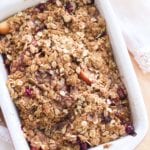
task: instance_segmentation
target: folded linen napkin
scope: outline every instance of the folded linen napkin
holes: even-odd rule
[[[150,12],[150,1],[148,0],[109,0],[117,17],[119,23],[122,30],[123,35],[127,46],[130,52],[132,53],[140,67],[144,72],[150,72],[150,18],[149,20]]]
[[[113,8],[118,20],[118,22],[122,30],[123,35],[126,43],[129,50],[133,55],[137,61],[141,69],[145,72],[150,72],[150,22],[150,18],[149,20],[150,12],[150,1],[148,0],[109,0]],[[27,1],[21,0],[14,0],[10,2],[9,0],[1,0],[0,11],[0,20],[1,20],[8,16],[16,11],[19,11],[19,7],[16,9],[14,6],[14,9],[7,9],[7,3],[10,7],[11,3],[15,6],[17,2],[20,5],[24,3],[27,6],[20,7],[21,9],[26,7],[28,6]],[[7,128],[0,126],[0,140],[7,141],[5,142],[11,143],[11,141]],[[33,1],[33,3],[40,1],[41,0],[31,0],[29,1]],[[6,8],[6,14],[5,11],[5,6]]]

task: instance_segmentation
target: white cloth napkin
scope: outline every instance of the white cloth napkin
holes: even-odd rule
[[[11,144],[11,141],[8,130],[7,129],[7,128],[1,125],[0,128],[0,140],[4,141],[10,144]]]
[[[113,8],[118,20],[119,25],[121,26],[122,32],[128,48],[131,53],[133,54],[139,65],[141,69],[145,72],[150,72],[150,18],[149,20],[150,12],[150,1],[148,0],[109,0]],[[11,143],[11,141],[9,135],[9,134],[6,128],[2,126],[0,126],[0,139],[6,141],[6,142]],[[6,2],[5,0],[1,0],[1,1]],[[15,0],[18,1],[20,0]]]
[[[138,63],[141,69],[145,72],[150,72],[150,17],[149,19],[150,13],[150,1],[148,0],[109,0],[111,4],[118,19],[118,23],[120,24],[124,38],[126,42],[126,44],[129,50],[133,55]]]

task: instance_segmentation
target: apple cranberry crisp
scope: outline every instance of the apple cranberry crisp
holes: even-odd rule
[[[32,150],[86,150],[91,147],[117,139],[128,134],[131,135],[135,134],[131,119],[127,93],[125,88],[122,82],[115,62],[112,55],[112,50],[106,29],[106,25],[104,20],[94,5],[92,0],[50,0],[44,3],[41,3],[34,7],[25,10],[9,18],[4,22],[0,24],[0,51],[3,55],[5,64],[8,71],[8,87],[12,98],[17,108],[22,124],[22,129],[28,142]]]

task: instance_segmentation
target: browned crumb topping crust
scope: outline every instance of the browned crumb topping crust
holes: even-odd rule
[[[74,0],[70,1],[66,0],[61,1],[57,0],[49,0],[48,2],[40,4],[34,7],[25,10],[9,18],[5,23],[6,29],[0,37],[0,52],[4,55],[5,64],[8,70],[8,87],[12,98],[18,110],[21,120],[24,133],[26,138],[29,142],[32,150],[36,150],[40,149],[45,150],[85,150],[89,147],[96,146],[103,143],[109,142],[127,134],[135,134],[132,124],[131,117],[126,90],[120,78],[118,69],[112,55],[112,51],[109,39],[106,30],[106,26],[105,22],[94,5],[92,0]]]

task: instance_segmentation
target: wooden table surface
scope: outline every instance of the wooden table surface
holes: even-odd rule
[[[136,72],[139,82],[141,89],[144,99],[144,100],[146,107],[148,115],[149,121],[149,125],[150,123],[150,73],[148,73],[146,74],[141,71],[135,61],[131,55],[131,59],[134,66],[134,68]],[[141,143],[137,146],[136,150],[149,150],[150,148],[150,126],[146,136],[145,137]],[[0,150],[9,150],[11,149],[9,144],[9,146],[6,146],[6,143],[2,144],[1,140],[0,143]],[[6,147],[8,148],[5,148]]]
[[[144,99],[144,101],[146,106],[149,122],[149,124],[150,125],[150,73],[145,74],[145,73],[142,72],[139,68],[137,64],[131,55],[131,59],[133,63],[136,74],[138,78],[138,79],[141,89]],[[147,133],[147,134],[143,140],[138,146],[136,149],[137,150],[150,150],[150,126],[149,127],[149,129]]]

